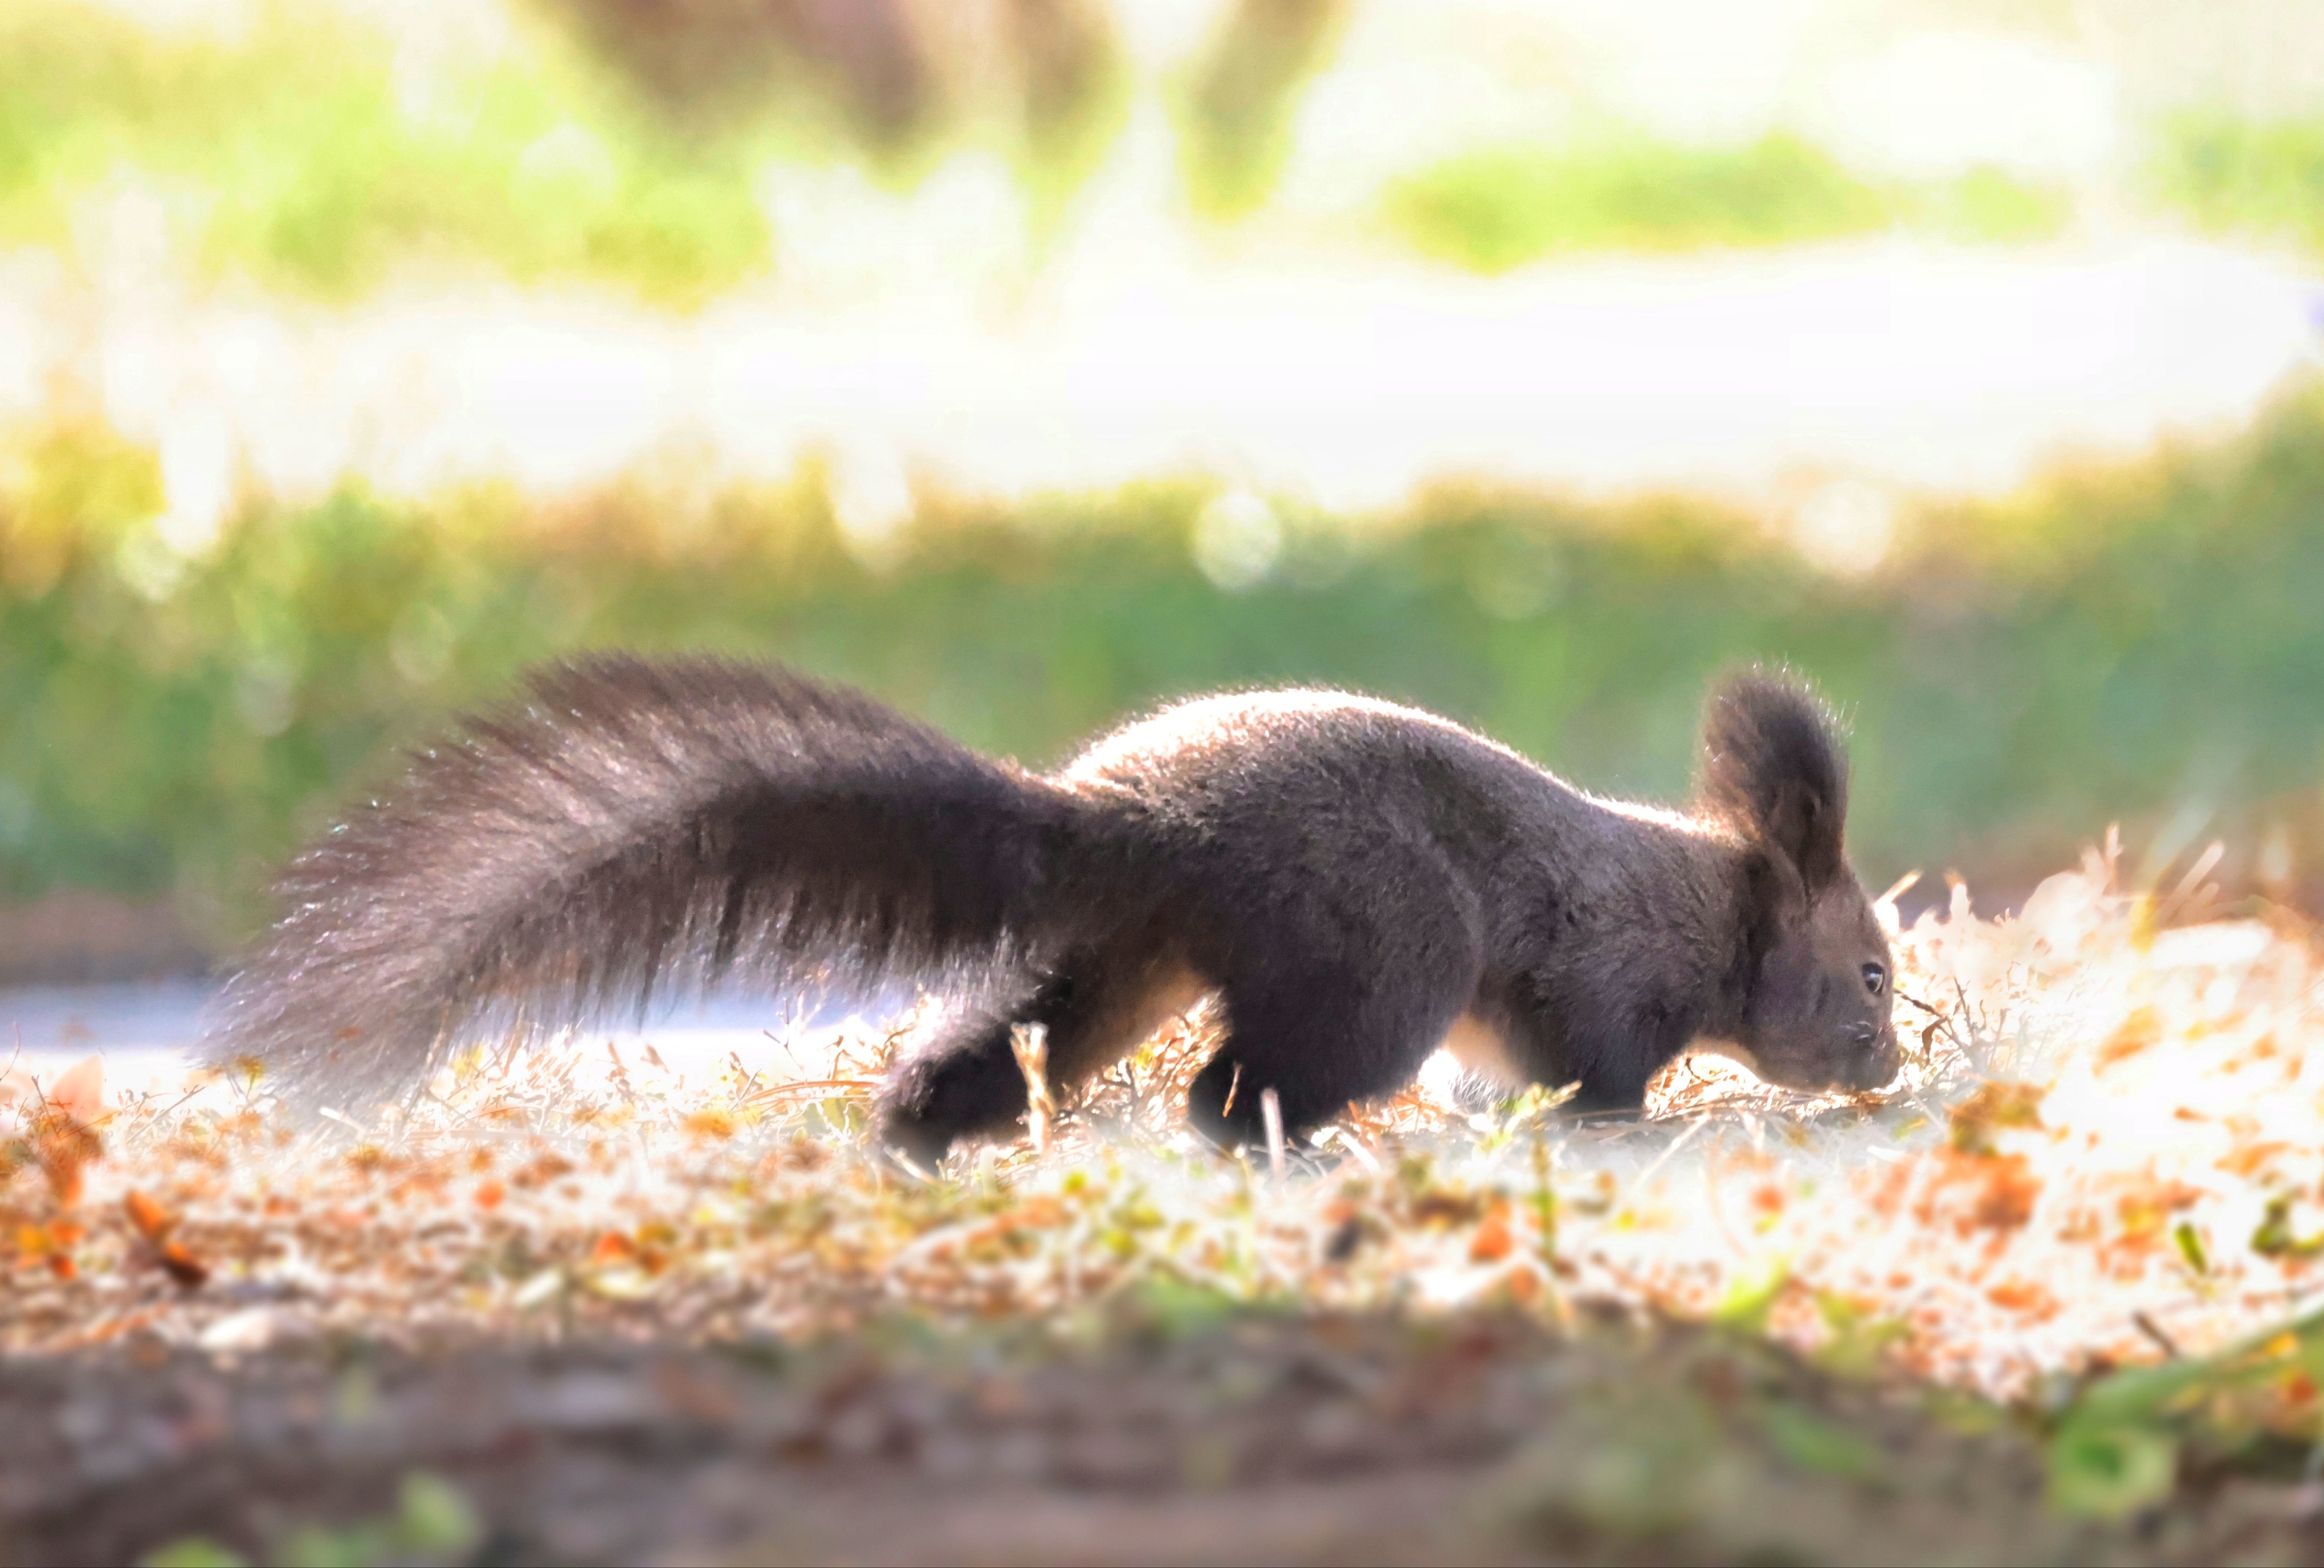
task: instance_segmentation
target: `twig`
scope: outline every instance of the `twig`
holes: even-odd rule
[[[2167,1360],[2179,1360],[2182,1353],[2176,1342],[2149,1314],[2144,1308],[2134,1310],[2131,1314],[2133,1324],[2141,1333],[2162,1350]]]
[[[2203,878],[2218,864],[2227,850],[2223,840],[2214,840],[2198,858],[2168,897],[2160,903],[2153,918],[2154,926],[2159,928],[2181,911]]]
[[[1333,1126],[1317,1137],[1318,1144],[1327,1141],[1335,1142],[1343,1148],[1370,1174],[1376,1176],[1384,1174],[1385,1168],[1376,1156],[1345,1126]]]
[[[793,1062],[801,1071],[805,1071],[804,1065],[796,1056],[786,1037],[777,1035],[771,1030],[762,1029],[761,1033],[778,1046]]]
[[[744,1104],[756,1104],[798,1092],[830,1089],[869,1091],[878,1089],[878,1080],[862,1078],[833,1077],[815,1080],[796,1080],[772,1084],[753,1091],[738,1102]]]
[[[729,1061],[735,1073],[742,1097],[746,1100],[759,1089],[760,1075],[754,1070],[748,1068],[740,1056],[738,1051],[729,1050]]]
[[[1711,1117],[1708,1111],[1698,1116],[1690,1125],[1668,1144],[1661,1153],[1635,1180],[1641,1186],[1650,1178],[1708,1123]]]
[[[1038,1023],[1011,1025],[1010,1037],[1012,1050],[1027,1083],[1028,1129],[1037,1155],[1046,1155],[1049,1148],[1051,1121],[1056,1107],[1046,1078],[1047,1027]]]

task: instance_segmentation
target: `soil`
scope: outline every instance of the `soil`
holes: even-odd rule
[[[1916,1398],[1825,1375],[1764,1345],[1672,1326],[1596,1325],[1563,1336],[1518,1317],[1441,1323],[1246,1317],[1092,1330],[1080,1340],[943,1336],[896,1325],[807,1351],[772,1344],[293,1342],[232,1357],[140,1342],[0,1366],[0,1558],[13,1563],[117,1563],[198,1540],[252,1558],[456,1562],[1300,1563],[2311,1561],[2324,1554],[2324,1536],[2300,1516],[2294,1488],[2238,1484],[2118,1525],[2069,1525],[2046,1512],[2032,1441],[1998,1413],[1944,1417]],[[471,1514],[429,1536],[395,1536],[399,1492],[420,1475],[450,1483]]]

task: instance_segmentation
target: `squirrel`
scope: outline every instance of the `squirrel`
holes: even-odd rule
[[[1718,684],[1704,707],[1697,789],[1683,812],[1597,798],[1450,719],[1369,697],[1311,689],[1196,697],[1115,730],[1047,776],[984,756],[866,695],[772,665],[601,655],[537,670],[515,704],[469,719],[290,862],[275,886],[285,912],[224,987],[206,1038],[211,1060],[257,1058],[288,1103],[374,1104],[414,1085],[464,1031],[488,1025],[527,1033],[683,986],[871,987],[908,980],[948,1002],[900,1053],[877,1101],[881,1148],[933,1167],[959,1139],[1007,1133],[1028,1110],[1011,1028],[1045,1025],[1049,1082],[1069,1093],[1205,995],[1222,1003],[1225,1039],[1189,1088],[1190,1125],[1224,1148],[1259,1141],[1265,1090],[1295,1139],[1358,1101],[1404,1087],[1439,1046],[1502,1084],[1576,1084],[1575,1111],[1637,1111],[1654,1073],[1690,1047],[1731,1055],[1770,1083],[1810,1090],[1879,1088],[1898,1070],[1887,939],[1843,850],[1848,769],[1834,715],[1791,675],[1752,670]]]

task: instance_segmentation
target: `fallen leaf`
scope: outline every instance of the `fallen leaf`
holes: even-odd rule
[[[206,1283],[211,1270],[183,1243],[172,1237],[179,1218],[158,1201],[134,1188],[124,1195],[124,1207],[133,1226],[152,1249],[159,1264],[182,1289],[197,1289]]]
[[[206,1283],[211,1270],[181,1242],[171,1239],[157,1249],[160,1264],[178,1286],[188,1290],[197,1289]]]
[[[2042,1125],[2038,1111],[2047,1090],[2034,1084],[1997,1081],[1987,1083],[1952,1109],[1950,1118],[1950,1139],[1953,1148],[1965,1153],[1984,1154],[1993,1152],[1992,1132],[2000,1129],[2038,1129]]]
[[[720,1108],[707,1108],[687,1116],[682,1124],[685,1131],[695,1138],[709,1140],[719,1140],[733,1137],[738,1127],[733,1114]]]
[[[64,1072],[47,1093],[47,1103],[51,1110],[71,1118],[85,1127],[94,1127],[105,1118],[104,1065],[101,1056],[91,1056]]]
[[[1487,1263],[1498,1261],[1508,1256],[1513,1250],[1514,1244],[1508,1224],[1502,1215],[1496,1213],[1488,1216],[1477,1228],[1467,1253],[1471,1263]]]
[[[157,1201],[140,1190],[133,1189],[124,1195],[124,1208],[131,1222],[143,1239],[158,1247],[164,1241],[176,1222],[176,1217]]]
[[[102,1142],[93,1128],[61,1111],[49,1111],[36,1120],[36,1157],[58,1204],[68,1208],[77,1203],[83,1188],[85,1166],[103,1156]]]
[[[2049,1289],[2038,1282],[2027,1280],[2008,1280],[1987,1290],[1987,1299],[2006,1311],[2040,1322],[2053,1318],[2061,1309],[2061,1304]]]
[[[2160,1042],[2163,1036],[2163,1024],[2160,1016],[2153,1007],[2141,1007],[2133,1010],[2099,1047],[2094,1064],[2101,1070],[2122,1059],[2147,1049]]]

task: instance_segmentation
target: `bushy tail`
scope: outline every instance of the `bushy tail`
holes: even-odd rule
[[[863,695],[767,667],[702,660],[659,663],[602,657],[549,668],[530,678],[521,706],[466,721],[453,739],[416,755],[400,787],[354,813],[288,866],[277,887],[285,914],[224,992],[207,1037],[211,1060],[258,1057],[279,1093],[303,1103],[373,1104],[419,1080],[461,1032],[484,1025],[530,1029],[578,1021],[605,1007],[643,1007],[657,989],[736,978],[774,985],[973,973],[1042,952],[1051,932],[1092,917],[1069,863],[1090,839],[1093,808],[1063,791],[973,752]]]

